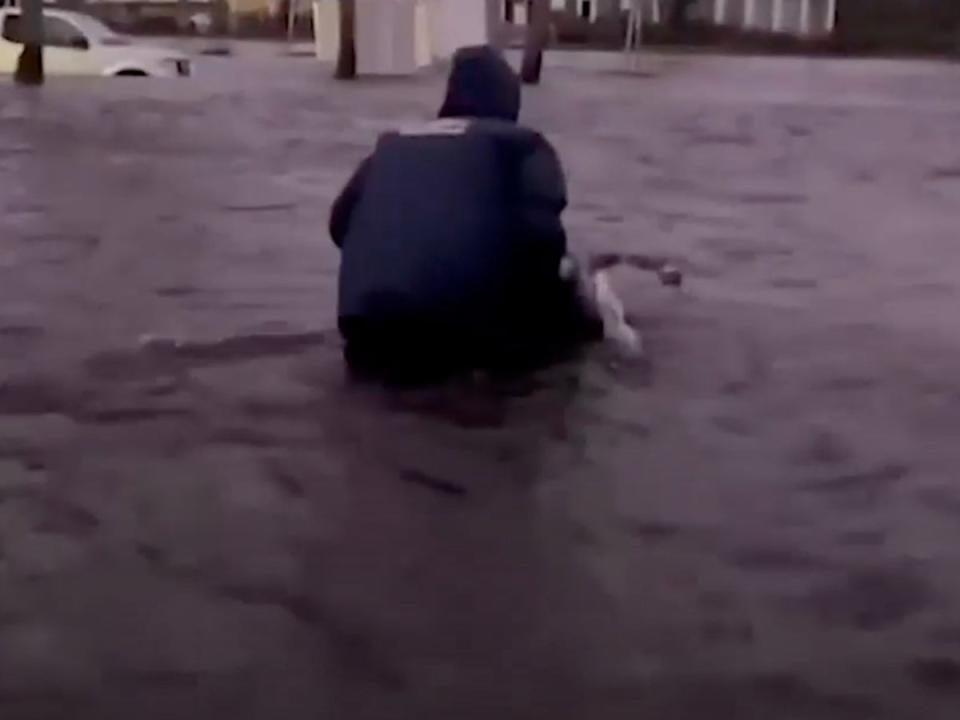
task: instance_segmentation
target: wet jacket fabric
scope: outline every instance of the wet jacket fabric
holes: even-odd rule
[[[542,314],[556,285],[559,265],[566,251],[566,237],[560,217],[567,203],[565,181],[556,152],[538,132],[516,125],[520,107],[520,86],[515,74],[496,50],[482,47],[459,50],[455,57],[438,120],[381,136],[373,153],[362,163],[333,206],[329,232],[342,253],[339,288],[339,322],[348,343],[359,333],[380,333],[397,341],[416,329],[443,342],[478,347],[505,341],[528,332],[530,321]]]

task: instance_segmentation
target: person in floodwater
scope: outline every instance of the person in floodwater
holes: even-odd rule
[[[330,235],[342,252],[339,286],[339,326],[346,343],[346,359],[353,368],[388,375],[424,377],[457,369],[526,367],[548,361],[578,343],[602,336],[603,325],[579,291],[578,272],[567,256],[567,242],[561,215],[567,203],[564,175],[556,152],[540,133],[518,125],[521,88],[517,77],[498,51],[489,47],[472,47],[456,52],[439,120],[385,134],[348,183],[331,210]]]

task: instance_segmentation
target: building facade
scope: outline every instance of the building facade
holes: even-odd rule
[[[689,9],[688,16],[692,19],[719,25],[763,32],[783,33],[801,36],[812,36],[829,34],[835,27],[838,0],[696,0]],[[564,12],[592,22],[604,17],[633,11],[641,13],[645,22],[659,23],[668,15],[673,0],[550,0],[552,9],[556,12]]]

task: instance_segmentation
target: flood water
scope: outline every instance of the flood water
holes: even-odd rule
[[[433,114],[443,78],[335,85],[320,65],[262,54],[199,60],[199,76],[186,82],[53,81],[37,93],[0,84],[0,714],[4,720],[131,718],[647,718],[954,718],[960,697],[960,337],[956,317],[960,294],[960,67],[943,63],[650,56],[638,77],[567,56],[526,99],[525,120],[544,129],[560,149],[570,178],[570,234],[584,252],[653,252],[671,256],[687,275],[681,292],[625,269],[613,278],[650,352],[645,363],[628,361],[606,346],[530,377],[503,381],[477,378],[430,389],[398,391],[357,384],[344,374],[335,327],[336,253],[324,232],[329,203],[379,131]]]

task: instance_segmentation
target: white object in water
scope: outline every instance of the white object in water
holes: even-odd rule
[[[639,355],[643,353],[642,341],[641,337],[627,322],[623,305],[610,283],[608,272],[600,271],[593,274],[594,298],[603,322],[605,338],[616,343],[622,350],[632,355]]]
[[[576,261],[568,255],[562,258],[559,268],[559,275],[562,281],[572,281],[578,272],[578,267]]]

